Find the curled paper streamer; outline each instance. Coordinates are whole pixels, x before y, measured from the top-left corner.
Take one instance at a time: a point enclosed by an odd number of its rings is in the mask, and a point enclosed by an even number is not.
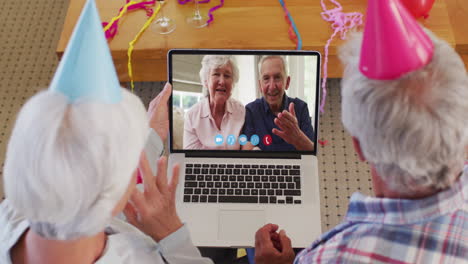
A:
[[[289,25],[288,33],[290,38],[296,45],[296,49],[298,50],[302,49],[302,39],[296,26],[294,21],[287,8],[285,4],[284,0],[279,0],[280,3],[285,13],[285,18]]]
[[[325,21],[332,23],[331,26],[333,30],[333,34],[331,36],[328,40],[325,46],[325,51],[323,67],[322,94],[322,100],[320,106],[320,112],[324,113],[324,108],[327,92],[326,88],[328,67],[328,60],[329,46],[331,42],[338,33],[340,33],[340,37],[343,41],[346,37],[346,33],[351,29],[362,24],[363,22],[363,14],[358,12],[354,12],[346,13],[342,12],[343,8],[336,0],[329,0],[337,6],[332,9],[328,10],[325,5],[324,0],[321,0],[321,6],[324,11],[320,14]]]
[[[178,3],[183,5],[193,1],[195,0],[178,0]],[[202,0],[198,1],[198,3],[208,3],[211,1],[209,0]]]
[[[155,4],[156,0],[149,1],[143,2],[137,2],[128,0],[125,2],[127,2],[125,6],[119,9],[119,15],[111,19],[110,23],[104,22],[102,23],[104,30],[106,38],[107,39],[111,39],[116,35],[118,28],[118,22],[121,17],[128,11],[131,11],[139,9],[145,9],[147,13],[147,16],[152,16],[153,12],[153,11],[149,6]]]
[[[208,13],[209,19],[207,21],[208,26],[209,24],[213,22],[214,18],[212,13],[223,6],[224,4],[224,0],[220,0],[220,4],[216,6],[211,8]]]
[[[127,53],[128,57],[128,71],[131,83],[131,90],[133,93],[134,88],[133,73],[131,60],[134,47],[135,44],[139,39],[144,32],[150,25],[153,21],[160,10],[161,8],[161,4],[158,4],[157,8],[156,9],[153,13],[152,15],[146,22],[140,30],[135,37],[129,44],[129,48]]]
[[[112,36],[112,37],[116,34],[117,28],[116,26],[118,21],[127,11],[129,6],[136,3],[137,2],[130,2],[126,4],[126,5],[119,10],[119,16],[118,14],[115,18],[114,16],[109,23],[104,22],[103,24],[104,28],[105,29],[103,29],[105,33],[106,39],[111,38],[111,34]],[[112,29],[112,30],[109,29],[113,28]]]

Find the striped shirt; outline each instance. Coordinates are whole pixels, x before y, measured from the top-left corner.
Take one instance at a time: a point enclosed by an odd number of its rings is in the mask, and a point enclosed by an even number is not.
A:
[[[424,199],[412,200],[368,197],[356,192],[351,198],[347,214],[342,223],[323,235],[310,246],[297,255],[295,264],[304,263],[442,263],[468,263],[468,166],[459,179],[451,188]]]

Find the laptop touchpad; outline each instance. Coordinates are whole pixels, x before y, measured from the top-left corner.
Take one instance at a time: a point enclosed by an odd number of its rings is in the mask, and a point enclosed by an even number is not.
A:
[[[241,242],[248,241],[253,241],[255,236],[255,232],[261,227],[265,224],[265,211],[261,210],[219,210],[219,226],[218,237],[220,240],[231,241],[237,241]]]

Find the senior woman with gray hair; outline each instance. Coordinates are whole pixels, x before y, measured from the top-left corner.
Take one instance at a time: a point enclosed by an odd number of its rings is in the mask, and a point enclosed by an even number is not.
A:
[[[30,99],[20,112],[8,146],[7,157],[4,170],[6,199],[0,205],[0,263],[167,263],[213,263],[208,259],[202,258],[196,248],[192,245],[188,231],[178,218],[175,207],[175,192],[178,176],[178,167],[174,168],[172,181],[168,182],[166,175],[166,158],[159,159],[157,177],[153,176],[145,155],[138,161],[143,149],[149,128],[144,106],[138,97],[122,88],[123,100],[117,105],[88,102],[68,104],[64,96],[49,90],[41,92]],[[169,84],[151,104],[150,124],[163,140],[167,132],[162,125],[167,119],[167,101],[171,90]],[[145,193],[135,190],[137,163],[144,178]],[[134,226],[114,217],[125,209],[127,218]],[[166,117],[158,114],[166,112]],[[127,205],[129,198],[132,203]]]
[[[183,145],[184,149],[224,149],[237,150],[241,148],[237,139],[243,126],[245,118],[245,108],[240,102],[231,97],[233,89],[239,78],[239,69],[231,56],[223,55],[205,55],[202,60],[202,67],[200,71],[200,77],[205,97],[187,112],[184,125]]]
[[[6,198],[0,205],[0,264],[52,263],[88,264],[95,263],[213,263],[208,259],[204,259],[191,242],[188,231],[177,215],[175,207],[175,196],[179,168],[177,164],[173,169],[171,182],[167,178],[167,163],[165,158],[161,158],[158,163],[157,176],[154,178],[144,151],[145,144],[161,150],[168,131],[168,109],[167,102],[172,89],[169,84],[150,104],[149,121],[143,104],[137,96],[120,87],[94,0],[87,0],[68,45],[48,90],[42,91],[27,101],[19,114],[8,145],[4,170],[5,192]],[[135,189],[138,165],[144,180],[144,193]],[[128,221],[133,225],[115,218],[124,208]]]

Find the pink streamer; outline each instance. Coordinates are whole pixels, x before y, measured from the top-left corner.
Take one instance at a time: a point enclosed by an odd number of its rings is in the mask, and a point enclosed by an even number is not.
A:
[[[189,3],[189,2],[193,2],[195,0],[178,0],[178,3],[183,5]],[[202,0],[198,1],[198,3],[208,3],[211,1],[209,0]]]
[[[213,22],[214,18],[212,13],[223,6],[224,4],[224,0],[220,0],[220,4],[211,8],[208,13],[209,19],[207,21],[208,26],[209,24]]]
[[[331,26],[334,32],[328,40],[325,46],[325,54],[324,59],[323,70],[322,93],[322,101],[320,105],[320,110],[323,114],[326,98],[327,92],[326,88],[328,69],[328,60],[329,46],[331,42],[338,33],[340,33],[340,37],[342,40],[346,39],[346,33],[351,29],[362,24],[363,22],[363,14],[356,12],[346,13],[342,12],[343,8],[336,0],[330,0],[336,7],[332,9],[328,10],[325,5],[324,0],[321,0],[321,6],[324,11],[320,14],[324,20],[332,23]]]
[[[152,16],[153,12],[154,12],[152,8],[148,7],[150,5],[154,5],[156,1],[157,0],[153,0],[151,1],[141,2],[128,6],[127,11],[131,11],[139,9],[145,9],[148,17]],[[112,39],[116,34],[118,30],[118,21],[120,20],[116,20],[105,33],[106,40],[107,39]],[[103,22],[101,26],[105,27],[109,24],[107,22]],[[131,1],[130,0],[126,0],[126,4],[127,4]],[[123,7],[119,9],[119,13],[122,11]]]

